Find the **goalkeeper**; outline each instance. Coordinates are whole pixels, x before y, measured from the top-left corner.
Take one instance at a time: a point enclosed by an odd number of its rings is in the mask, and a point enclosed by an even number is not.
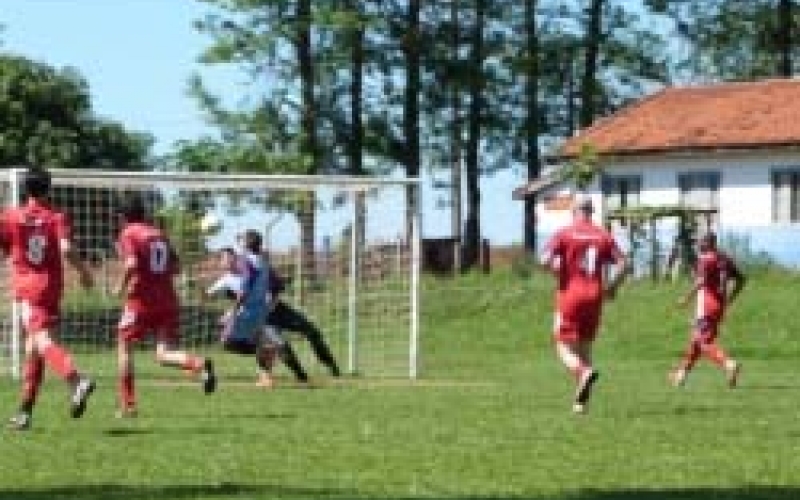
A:
[[[270,307],[269,278],[268,266],[261,256],[261,237],[256,231],[248,231],[243,235],[244,253],[238,254],[230,247],[220,250],[219,264],[224,274],[204,293],[208,297],[222,294],[236,302],[233,306],[223,317],[221,321],[223,328],[221,339],[225,350],[242,355],[255,355],[260,371],[258,385],[268,387],[273,385],[271,374],[272,362],[277,353],[299,381],[307,383],[308,377],[291,347],[273,326],[266,324],[267,314]]]
[[[289,305],[280,298],[280,294],[284,291],[289,280],[278,274],[273,266],[269,266],[269,280],[271,303],[267,318],[267,324],[283,330],[300,333],[309,343],[317,359],[328,368],[331,375],[337,378],[340,374],[340,370],[331,351],[318,327],[303,314]]]

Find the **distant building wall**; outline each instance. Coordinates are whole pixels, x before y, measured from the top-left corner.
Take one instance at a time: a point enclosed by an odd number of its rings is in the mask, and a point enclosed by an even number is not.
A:
[[[800,268],[800,223],[777,223],[773,221],[773,198],[772,173],[777,169],[800,168],[800,152],[714,153],[677,157],[628,158],[604,164],[604,175],[637,175],[641,177],[640,205],[676,205],[680,203],[679,174],[693,172],[717,172],[720,183],[718,198],[719,218],[717,228],[722,241],[735,241],[740,246],[746,244],[750,253],[765,253],[780,264]],[[562,185],[541,196],[544,201],[537,206],[540,241],[545,241],[559,227],[569,222],[570,216],[569,210],[548,210],[548,199],[567,196],[575,190],[572,186]],[[667,221],[659,225],[659,250],[666,251],[676,231],[675,223]],[[604,210],[601,182],[597,179],[587,190],[597,206],[595,220],[603,220]],[[627,244],[624,233],[616,232],[623,246]]]

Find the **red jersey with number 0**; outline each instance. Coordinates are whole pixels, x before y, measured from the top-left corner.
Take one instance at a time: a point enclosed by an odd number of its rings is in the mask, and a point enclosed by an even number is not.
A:
[[[697,314],[699,318],[708,317],[721,317],[725,307],[726,297],[726,289],[728,278],[738,272],[732,260],[725,254],[716,250],[702,252],[699,256],[696,268],[696,277],[699,286],[697,297]]]
[[[58,305],[62,295],[64,280],[61,247],[61,240],[71,239],[71,228],[68,216],[44,202],[31,199],[21,207],[7,209],[0,217],[0,239],[4,251],[10,255],[12,272],[12,286],[15,299],[41,305]]]
[[[147,223],[130,223],[124,227],[118,239],[117,246],[121,259],[126,263],[130,261],[134,269],[128,289],[127,300],[128,305],[138,308],[153,309],[168,309],[177,307],[178,300],[173,281],[173,277],[177,271],[176,254],[166,234],[161,230]]]
[[[605,265],[617,262],[622,254],[612,236],[605,230],[589,221],[578,220],[558,231],[547,245],[545,251],[550,257],[552,262],[557,263],[558,294],[559,307],[565,303],[580,302],[602,301],[603,279],[603,269]]]

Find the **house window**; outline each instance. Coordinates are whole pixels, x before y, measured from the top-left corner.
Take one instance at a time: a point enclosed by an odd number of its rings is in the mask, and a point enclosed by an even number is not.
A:
[[[773,172],[772,179],[773,207],[773,221],[785,223],[794,222],[800,222],[800,169],[796,170],[786,170]]]
[[[678,175],[678,183],[680,191],[680,203],[689,207],[703,209],[719,209],[719,200],[720,174],[717,172],[693,172]]]
[[[637,175],[623,175],[615,176],[612,175],[603,177],[602,184],[603,202],[604,210],[610,211],[639,205],[640,201],[641,181],[641,176]]]
[[[698,227],[705,227],[706,230],[711,229],[717,225],[719,221],[719,202],[720,174],[717,172],[691,172],[678,175],[678,184],[680,192],[680,204],[684,206],[699,209],[710,210],[717,210],[714,214],[697,215],[696,220]]]

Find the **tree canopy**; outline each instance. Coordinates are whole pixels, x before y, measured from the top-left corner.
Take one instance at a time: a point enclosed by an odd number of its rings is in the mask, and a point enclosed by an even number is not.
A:
[[[93,168],[139,170],[149,167],[149,152],[153,141],[150,135],[128,131],[122,124],[98,116],[93,112],[88,84],[78,72],[71,68],[60,69],[16,55],[0,54],[0,166],[36,165],[65,168]]]

